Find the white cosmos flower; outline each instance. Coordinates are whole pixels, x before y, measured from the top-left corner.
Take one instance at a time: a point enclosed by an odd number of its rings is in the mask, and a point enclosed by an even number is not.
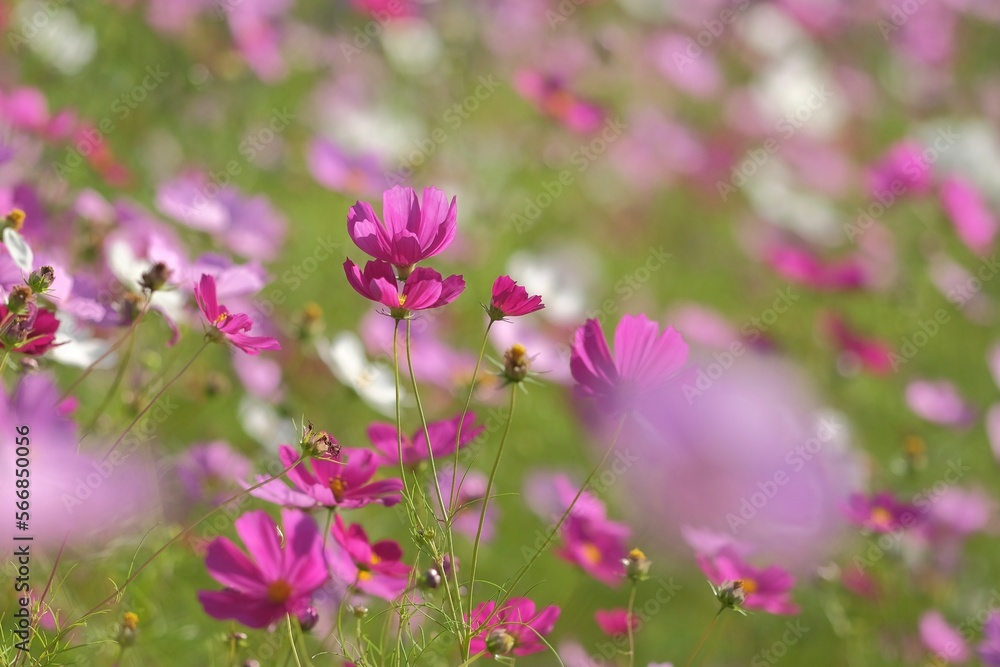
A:
[[[383,363],[371,362],[368,358],[360,338],[352,332],[345,331],[337,334],[329,341],[321,339],[317,342],[317,350],[320,357],[339,381],[352,389],[371,407],[384,415],[391,416],[395,415],[395,383],[392,369]]]

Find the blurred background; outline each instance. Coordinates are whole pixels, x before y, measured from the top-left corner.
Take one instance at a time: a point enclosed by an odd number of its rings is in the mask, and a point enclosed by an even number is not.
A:
[[[497,359],[515,341],[527,345],[539,382],[520,403],[499,484],[498,528],[479,570],[499,582],[523,564],[552,518],[542,490],[556,473],[581,482],[605,449],[608,431],[570,392],[568,341],[587,317],[597,317],[609,333],[624,313],[643,313],[684,333],[693,361],[650,429],[625,433],[622,456],[593,490],[653,562],[653,578],[638,591],[645,610],[635,664],[684,663],[718,604],[694,561],[690,530],[723,533],[750,545],[760,565],[779,565],[795,573],[800,617],[726,615],[695,664],[917,665],[930,659],[918,629],[922,614],[936,608],[955,625],[1000,602],[994,508],[1000,447],[1000,364],[995,245],[1000,197],[999,3],[989,0],[487,0],[480,2],[226,0],[0,2],[0,209],[26,211],[25,238],[64,275],[62,349],[43,369],[65,388],[117,333],[109,323],[140,263],[170,256],[195,274],[199,266],[231,266],[231,300],[284,343],[283,353],[251,359],[212,350],[180,382],[128,458],[134,485],[113,488],[115,507],[69,541],[52,603],[72,619],[127,576],[133,553],[147,554],[211,501],[182,479],[193,444],[225,441],[219,485],[266,469],[303,415],[351,446],[365,446],[368,423],[392,420],[391,321],[375,313],[347,286],[341,264],[363,256],[346,234],[346,213],[359,198],[381,210],[381,193],[393,185],[435,186],[458,200],[459,238],[434,267],[464,276],[469,288],[454,305],[414,322],[416,366],[432,418],[450,418],[462,405],[485,326],[480,308],[496,275],[507,273],[545,299],[546,309],[522,321],[494,325],[488,354]],[[155,562],[122,603],[141,615],[141,639],[122,665],[222,665],[230,625],[206,618],[193,592],[212,586],[194,540]],[[69,436],[113,437],[158,386],[198,348],[199,327],[183,289],[160,304],[184,334],[173,348],[166,317],[143,322],[128,373],[96,372],[75,406]],[[530,573],[532,599],[564,608],[552,638],[567,665],[611,664],[592,612],[626,605],[627,586],[611,587],[549,554]],[[847,521],[849,494],[884,490],[938,509],[950,541],[931,533],[893,539],[889,548]],[[63,664],[104,665],[114,660],[115,611],[75,631]],[[401,514],[364,508],[353,515],[374,538],[403,537]],[[499,418],[505,395],[484,373],[474,407],[481,421]],[[47,573],[60,540],[46,543],[35,572]],[[791,618],[808,630],[792,645],[785,639]],[[198,534],[202,541],[232,530],[223,522]],[[544,653],[517,664],[558,664]],[[411,433],[420,425],[411,410],[403,422]],[[784,470],[792,483],[768,486]]]

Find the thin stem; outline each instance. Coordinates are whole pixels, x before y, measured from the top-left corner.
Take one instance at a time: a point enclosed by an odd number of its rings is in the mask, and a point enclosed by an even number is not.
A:
[[[96,424],[120,386],[123,379],[133,352],[135,343],[137,337],[134,336],[130,338],[127,352],[123,356],[119,364],[117,372],[112,384],[87,427],[83,428],[84,432],[89,432],[93,430]]]
[[[486,329],[474,369],[467,397],[459,422],[457,431],[453,462],[451,486],[449,497],[448,513],[449,519],[454,512],[454,504],[457,500],[456,493],[456,483],[459,465],[459,453],[462,431],[467,414],[473,398],[479,371],[488,341],[489,332],[495,320],[491,319]]]
[[[151,293],[146,299],[142,309],[123,336],[111,346],[99,357],[86,368],[77,379],[72,382],[63,392],[60,397],[59,402],[63,400],[105,359],[116,350],[135,333],[136,328],[147,312],[151,302]]]
[[[293,469],[304,459],[300,458],[278,473],[253,485],[222,502],[189,526],[185,528],[159,548],[130,575],[121,585],[116,587],[115,591],[82,615],[80,619],[68,624],[53,640],[51,644],[46,645],[46,649],[61,640],[71,629],[115,599],[158,557],[171,546],[187,535],[199,525],[221,511],[229,504],[249,494],[255,490],[280,478]]]
[[[293,657],[294,655],[295,662],[298,667],[303,667],[296,648],[296,642],[291,620],[291,614],[286,614],[287,625],[289,633],[290,646]]]
[[[7,348],[3,357],[0,361],[0,376],[1,378],[7,366],[9,358],[11,353],[11,349]]]
[[[501,440],[498,446],[496,456],[488,480],[482,504],[471,560],[468,600],[468,607],[471,613],[474,602],[474,585],[475,581],[482,534],[488,507],[505,444],[508,438],[513,418],[517,392],[517,386],[512,384],[511,388],[508,414]]]
[[[446,512],[446,507],[440,485],[433,449],[433,445],[429,433],[427,421],[423,408],[412,363],[411,344],[411,320],[407,320],[405,345],[408,371],[410,375],[415,399],[426,443],[433,481],[438,502],[442,513]],[[453,534],[449,523],[445,519],[444,524],[448,550],[453,560],[451,569],[454,582],[454,593],[452,591],[448,576],[445,573],[444,580],[446,592],[453,608],[453,612],[457,613],[456,621],[460,621],[464,616],[454,557],[455,552]],[[453,593],[456,600],[451,601]]]
[[[635,645],[633,621],[633,613],[637,587],[637,582],[633,581],[631,587],[627,610],[626,618],[629,652],[629,667],[634,667],[635,661]]]
[[[722,607],[713,617],[712,621],[703,633],[699,641],[694,650],[685,663],[685,667],[690,667],[710,634],[725,607]]]
[[[526,565],[520,568],[512,582],[507,588],[508,593],[505,597],[504,603],[510,598],[509,592],[513,590],[537,559],[548,547],[565,521],[569,516],[578,501],[596,475],[602,468],[616,447],[626,421],[628,417],[628,412],[622,415],[611,443],[601,460],[584,481],[573,499],[556,524],[549,533],[544,542],[533,554]],[[490,615],[484,620],[482,625],[486,625],[496,612],[504,606],[498,603]]]
[[[207,339],[193,356],[175,376],[168,381],[136,416],[125,430],[118,438],[114,444],[104,455],[101,460],[101,463],[105,462],[121,443],[131,430],[153,406],[158,400],[190,367],[194,362],[212,341]]]

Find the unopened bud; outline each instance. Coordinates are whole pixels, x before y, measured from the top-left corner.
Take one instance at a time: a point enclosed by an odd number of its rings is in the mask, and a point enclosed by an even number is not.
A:
[[[132,612],[126,612],[123,616],[117,638],[119,645],[126,648],[135,644],[137,632],[137,627],[139,620],[138,616]]]
[[[627,555],[629,556],[621,561],[625,569],[625,573],[628,578],[636,582],[644,580],[648,578],[648,573],[651,566],[651,562],[640,549],[634,549]]]
[[[34,294],[31,288],[26,285],[18,285],[12,288],[7,303],[7,307],[10,312],[16,315],[23,314],[27,312],[29,304],[34,303]]]
[[[491,654],[496,656],[509,654],[514,648],[516,644],[515,638],[503,629],[498,628],[491,631],[487,637],[486,642],[487,651]]]
[[[716,597],[720,602],[724,608],[739,610],[745,600],[746,594],[742,580],[736,580],[734,581],[725,581],[716,591]]]
[[[319,614],[314,608],[310,606],[298,616],[298,621],[303,632],[308,632],[314,628],[318,622],[319,618]]]
[[[142,274],[139,283],[140,287],[145,291],[154,292],[160,290],[166,285],[172,274],[172,270],[164,262],[157,262],[149,269]]]
[[[515,344],[504,353],[504,376],[506,380],[512,383],[517,383],[523,381],[528,373],[531,359],[527,356],[525,347],[520,344]]]
[[[27,280],[27,284],[35,294],[44,294],[53,283],[55,277],[53,268],[50,266],[44,266],[39,269],[32,271]]]

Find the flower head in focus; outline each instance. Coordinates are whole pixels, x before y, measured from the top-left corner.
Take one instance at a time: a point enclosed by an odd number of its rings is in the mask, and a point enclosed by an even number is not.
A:
[[[215,278],[207,274],[202,274],[200,281],[194,288],[195,296],[200,309],[214,330],[210,333],[217,341],[226,340],[245,352],[252,355],[259,354],[261,350],[280,350],[281,346],[277,340],[271,337],[259,337],[246,335],[252,329],[253,321],[249,316],[243,313],[232,314],[217,300]]]
[[[512,316],[521,316],[543,309],[542,296],[536,295],[529,296],[526,289],[518,284],[507,275],[501,275],[493,283],[491,305],[485,309],[493,322]]]
[[[403,553],[397,541],[387,540],[371,543],[363,527],[357,523],[347,527],[338,513],[331,529],[332,541],[327,546],[328,561],[333,576],[367,594],[391,601],[403,592],[408,586],[411,567],[401,561]]]
[[[494,655],[524,656],[546,650],[547,646],[541,639],[552,631],[561,611],[557,606],[549,606],[537,612],[534,602],[526,598],[512,598],[498,609],[493,601],[480,604],[472,611],[470,624],[474,634],[470,642],[470,654],[477,654],[487,651]]]
[[[410,312],[440,307],[452,302],[465,288],[464,278],[458,275],[453,275],[443,279],[440,273],[430,268],[422,267],[412,270],[405,279],[401,291],[391,264],[380,260],[367,262],[363,271],[349,258],[344,265],[348,281],[357,292],[368,299],[386,306],[390,309],[390,314],[396,319],[405,319]]]

